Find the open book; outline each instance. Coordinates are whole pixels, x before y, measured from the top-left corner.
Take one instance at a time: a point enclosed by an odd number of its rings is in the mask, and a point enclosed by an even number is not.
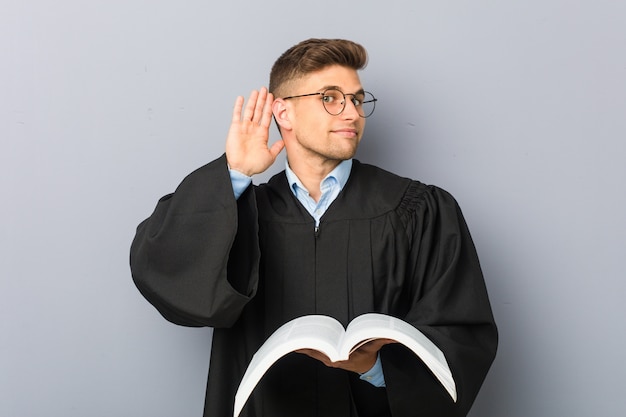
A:
[[[323,353],[333,361],[347,360],[351,352],[371,340],[381,338],[392,339],[408,347],[424,362],[456,403],[457,396],[456,386],[443,352],[421,332],[411,325],[397,318],[377,313],[368,313],[353,319],[346,329],[334,318],[321,315],[312,315],[300,317],[290,321],[280,327],[271,335],[254,355],[243,377],[235,397],[234,417],[238,416],[254,388],[265,373],[277,360],[289,353],[301,349],[313,349]]]

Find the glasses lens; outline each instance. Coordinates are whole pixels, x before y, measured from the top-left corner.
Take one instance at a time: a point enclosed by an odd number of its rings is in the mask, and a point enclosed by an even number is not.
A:
[[[327,89],[322,96],[322,102],[327,112],[332,115],[339,115],[344,111],[346,103],[346,97],[343,92],[335,89]],[[368,92],[363,92],[353,95],[348,93],[348,97],[352,102],[360,116],[365,118],[370,116],[374,112],[376,100],[372,94]]]
[[[363,94],[358,94],[356,97],[357,100],[360,100],[362,106],[357,106],[360,115],[366,118],[370,116],[374,112],[375,108],[376,100],[372,94],[368,92],[364,92]]]
[[[333,89],[329,89],[324,92],[322,99],[322,102],[327,112],[332,115],[337,115],[341,113],[344,109],[345,105],[345,97],[341,91]]]

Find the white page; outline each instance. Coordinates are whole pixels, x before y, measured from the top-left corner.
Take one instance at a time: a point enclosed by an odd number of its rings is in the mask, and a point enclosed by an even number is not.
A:
[[[279,359],[283,356],[298,349],[314,349],[324,353],[332,360],[337,360],[337,343],[341,338],[344,330],[341,324],[331,317],[315,315],[297,318],[283,325],[271,335],[253,357],[243,377],[235,398],[235,416],[238,415],[258,382],[268,369]]]

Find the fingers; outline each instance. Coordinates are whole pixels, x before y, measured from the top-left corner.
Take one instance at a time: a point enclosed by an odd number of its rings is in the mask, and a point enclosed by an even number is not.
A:
[[[250,95],[244,109],[242,121],[252,121],[254,116],[257,100],[258,102],[259,92],[254,89],[250,94]]]
[[[268,94],[267,89],[261,88],[260,92],[258,92],[256,96],[256,100],[253,114],[251,119],[254,124],[259,124],[261,119],[263,116],[263,111],[266,106],[266,102]],[[252,102],[252,94],[250,100]]]
[[[244,98],[240,96],[237,97],[233,111],[233,122],[249,122],[266,127],[269,127],[272,117],[272,111],[271,106],[274,99],[273,94],[269,93],[267,89],[264,87],[259,90],[253,90],[244,106]]]
[[[394,339],[379,338],[381,339],[375,339],[368,342],[359,347],[355,352],[369,353],[374,352],[372,353],[377,353],[383,346],[388,344],[397,343]]]
[[[242,96],[238,96],[236,100],[234,105],[232,117],[232,121],[233,123],[242,121],[241,120],[242,108],[244,102],[244,98]]]
[[[321,362],[327,366],[332,367],[335,363],[330,360],[327,356],[320,352],[313,349],[300,349],[295,352],[306,355]]]
[[[272,111],[272,106],[274,99],[273,93],[267,93],[261,119],[260,120],[260,124],[261,126],[269,128],[270,124],[271,124],[273,112]]]

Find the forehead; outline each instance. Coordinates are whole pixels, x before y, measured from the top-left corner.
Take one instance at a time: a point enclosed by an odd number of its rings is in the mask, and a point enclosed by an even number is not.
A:
[[[307,93],[315,91],[320,91],[329,87],[337,87],[346,93],[356,92],[362,89],[360,79],[357,71],[351,68],[334,65],[309,74],[301,78],[295,85],[299,93]]]

